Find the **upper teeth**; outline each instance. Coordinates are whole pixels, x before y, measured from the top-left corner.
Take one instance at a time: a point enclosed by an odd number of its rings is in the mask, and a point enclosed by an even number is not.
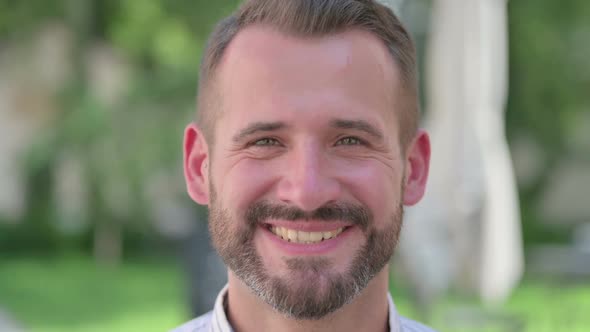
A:
[[[271,226],[270,230],[275,234],[281,237],[282,239],[297,243],[316,243],[335,237],[342,232],[344,228],[340,228],[332,231],[322,232],[306,232],[289,229],[282,227]]]

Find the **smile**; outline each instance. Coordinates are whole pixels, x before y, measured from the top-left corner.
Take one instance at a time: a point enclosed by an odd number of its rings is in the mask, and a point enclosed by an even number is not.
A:
[[[274,234],[286,241],[295,243],[308,244],[319,243],[325,240],[335,238],[345,230],[345,227],[342,227],[335,230],[330,231],[316,232],[307,232],[290,229],[284,227],[274,226],[270,226],[269,230]]]

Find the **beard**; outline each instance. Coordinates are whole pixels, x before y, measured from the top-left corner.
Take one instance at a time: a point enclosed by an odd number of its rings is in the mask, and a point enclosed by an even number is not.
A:
[[[308,214],[295,207],[276,205],[263,201],[256,202],[249,206],[241,220],[232,219],[230,212],[217,202],[215,191],[211,188],[211,203],[209,213],[209,228],[214,246],[228,268],[254,293],[278,312],[294,319],[316,320],[324,317],[352,301],[384,267],[389,261],[397,244],[402,222],[403,208],[401,204],[391,216],[385,228],[380,230],[375,228],[372,214],[366,206],[347,203],[328,204]],[[270,219],[301,220],[346,221],[360,228],[365,236],[367,241],[355,254],[349,267],[342,273],[331,271],[332,262],[328,258],[316,257],[294,258],[284,258],[288,271],[284,276],[271,276],[265,267],[253,241],[255,232],[265,221]]]

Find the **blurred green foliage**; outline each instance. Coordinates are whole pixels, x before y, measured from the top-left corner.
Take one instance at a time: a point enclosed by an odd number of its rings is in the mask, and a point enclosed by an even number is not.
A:
[[[91,259],[75,256],[70,256],[65,258],[53,259],[6,259],[0,266],[0,296],[3,305],[8,307],[12,315],[26,326],[28,331],[51,332],[80,331],[166,331],[186,320],[189,314],[181,301],[182,279],[178,269],[174,264],[166,264],[160,261],[156,263],[148,261],[130,261],[116,269],[97,266]]]
[[[44,332],[145,331],[165,331],[186,321],[190,315],[182,302],[181,276],[174,264],[150,261],[129,261],[117,269],[99,267],[88,257],[68,256],[54,259],[5,259],[0,266],[0,298],[10,313],[34,332]],[[524,332],[585,331],[590,324],[590,289],[589,285],[556,283],[526,280],[503,306],[492,308],[481,308],[475,299],[451,297],[437,305],[435,317],[430,324],[442,332],[497,332],[520,331]],[[410,297],[406,290],[394,287],[391,291],[395,299],[397,308],[405,317],[420,317],[411,304]]]
[[[35,252],[56,252],[66,243],[82,248],[91,248],[92,234],[96,226],[112,220],[123,225],[125,243],[139,243],[129,239],[142,232],[146,241],[152,240],[154,232],[148,220],[146,193],[154,175],[163,172],[179,175],[181,166],[181,139],[184,126],[194,116],[198,66],[205,41],[217,20],[235,8],[237,1],[173,1],[56,0],[52,1],[0,1],[0,39],[14,45],[25,44],[48,22],[63,22],[74,35],[74,74],[65,86],[59,88],[57,97],[62,110],[51,128],[41,134],[24,159],[30,191],[24,223],[13,225],[0,224],[0,250]],[[62,154],[73,154],[82,161],[89,187],[88,210],[90,228],[83,229],[76,240],[55,230],[56,219],[53,171]],[[108,45],[121,54],[130,72],[130,78],[122,97],[114,104],[105,104],[94,92],[86,66],[89,51],[95,44]],[[123,186],[128,192],[127,213],[123,216],[115,215],[109,203],[111,193],[108,187]]]
[[[146,192],[154,174],[163,170],[180,176],[182,127],[194,116],[198,66],[206,38],[216,22],[236,7],[238,0],[0,0],[0,54],[5,46],[28,44],[48,21],[63,22],[74,35],[73,59],[75,71],[64,86],[60,86],[56,98],[61,108],[52,128],[41,134],[22,160],[27,176],[28,204],[23,222],[16,224],[0,223],[0,252],[11,255],[0,264],[0,298],[16,317],[36,331],[63,331],[70,327],[77,331],[161,331],[178,324],[188,317],[178,317],[185,307],[179,300],[181,278],[170,265],[135,263],[125,264],[115,271],[98,267],[86,258],[48,260],[14,259],[15,254],[53,255],[61,252],[92,251],[94,230],[107,219],[122,224],[124,253],[157,252],[160,238],[148,221]],[[543,148],[541,173],[519,189],[526,244],[569,240],[569,230],[550,228],[539,222],[545,218],[538,209],[553,171],[560,163],[570,160],[589,160],[590,154],[571,144],[571,130],[590,108],[590,2],[586,0],[510,0],[509,5],[510,62],[510,90],[507,114],[507,130],[510,142],[526,135]],[[590,310],[588,287],[559,288],[526,282],[501,310],[522,320],[526,331],[585,331],[590,323],[583,314]],[[60,156],[71,152],[82,160],[89,185],[88,227],[74,234],[65,234],[56,227],[59,216],[55,210],[52,173]],[[113,104],[103,103],[93,90],[84,67],[89,48],[98,43],[108,45],[120,52],[129,65],[130,77],[122,98]],[[129,190],[128,212],[121,216],[108,207],[113,183],[121,183]],[[411,304],[393,290],[402,313],[408,313]],[[451,301],[448,306],[459,305],[463,301]],[[444,326],[442,321],[432,325]]]
[[[529,184],[519,187],[524,228],[525,243],[530,243],[565,240],[568,236],[566,230],[543,226],[542,221],[548,221],[539,211],[542,195],[547,189],[551,174],[560,163],[571,161],[582,161],[590,165],[590,152],[571,143],[574,128],[590,110],[590,2],[583,0],[552,1],[548,0],[517,0],[508,2],[509,8],[510,60],[510,85],[507,118],[507,130],[509,141],[525,136],[530,138],[540,146],[543,153],[541,172]],[[583,199],[578,196],[571,199]]]
[[[181,135],[183,127],[194,115],[198,65],[206,39],[214,24],[237,6],[238,0],[144,0],[30,0],[22,1],[0,0],[0,43],[16,45],[27,43],[47,21],[62,21],[75,35],[74,56],[75,72],[66,85],[60,88],[58,99],[62,109],[52,129],[42,135],[28,153],[24,165],[28,173],[29,203],[23,226],[7,226],[0,223],[0,249],[10,251],[39,249],[44,252],[58,250],[64,242],[87,249],[95,225],[106,219],[114,219],[123,224],[125,240],[141,233],[146,239],[154,232],[147,222],[145,191],[154,174],[161,170],[179,175],[181,152]],[[511,140],[524,135],[530,137],[542,147],[544,164],[542,171],[532,182],[520,189],[526,244],[544,241],[565,241],[568,237],[567,228],[556,231],[539,223],[544,217],[537,211],[552,171],[562,160],[588,158],[587,152],[577,150],[568,143],[570,128],[577,123],[580,115],[589,112],[590,70],[590,2],[583,0],[554,1],[550,0],[509,0],[510,64],[510,92],[507,115],[507,131]],[[89,198],[90,228],[81,233],[79,239],[73,241],[53,228],[57,216],[54,210],[51,173],[59,156],[71,152],[82,159],[91,188]],[[90,85],[88,74],[84,69],[88,49],[97,43],[110,45],[123,55],[130,67],[130,79],[123,98],[111,106],[101,102]],[[114,214],[108,206],[110,193],[107,187],[113,183],[123,183],[130,193],[129,212],[122,216]]]

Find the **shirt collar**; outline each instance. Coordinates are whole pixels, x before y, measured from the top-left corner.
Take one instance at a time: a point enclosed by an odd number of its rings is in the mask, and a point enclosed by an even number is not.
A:
[[[226,313],[227,305],[227,300],[228,284],[219,293],[215,302],[211,324],[211,332],[233,332],[233,330],[227,319]],[[400,318],[390,293],[388,293],[387,296],[389,308],[389,332],[401,332]]]
[[[390,293],[388,291],[387,296],[389,307],[389,331],[392,332],[401,332],[401,324],[399,315],[397,311],[392,297]]]
[[[211,323],[211,332],[233,332],[233,330],[227,319],[226,313],[227,303],[227,299],[228,285],[226,284],[220,292],[217,297],[215,303],[213,315]]]

